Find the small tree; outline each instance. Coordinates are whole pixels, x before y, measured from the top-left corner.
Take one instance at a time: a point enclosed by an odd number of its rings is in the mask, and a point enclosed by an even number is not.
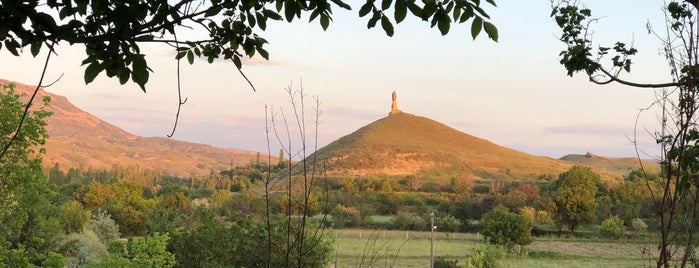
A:
[[[529,220],[524,216],[511,212],[506,208],[502,206],[498,206],[483,216],[483,233],[490,243],[498,245],[502,245],[506,247],[510,250],[516,245],[527,245],[534,241],[531,235],[531,229]]]
[[[598,204],[596,202],[595,197],[598,190],[599,175],[593,172],[589,167],[573,166],[567,171],[561,174],[558,179],[554,184],[554,199],[557,209],[557,213],[555,220],[558,226],[567,225],[572,233],[579,225],[592,223],[595,219],[595,215]]]
[[[436,220],[436,225],[438,226],[438,230],[445,232],[448,240],[449,238],[449,234],[458,231],[460,227],[461,223],[458,219],[451,215],[445,215],[447,216],[438,217]]]
[[[626,232],[626,228],[623,221],[616,215],[614,215],[604,220],[600,226],[600,233],[603,237],[607,238],[616,239],[623,237]]]

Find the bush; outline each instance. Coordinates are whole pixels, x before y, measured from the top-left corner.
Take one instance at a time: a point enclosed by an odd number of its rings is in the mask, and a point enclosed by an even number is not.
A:
[[[603,221],[600,227],[600,233],[602,237],[614,239],[618,239],[624,236],[626,232],[626,228],[623,221],[617,215],[613,215]]]
[[[511,250],[516,245],[526,245],[532,242],[530,221],[524,216],[511,212],[506,208],[502,206],[498,206],[483,216],[483,233],[490,243],[504,246]]]
[[[647,230],[648,226],[643,220],[639,218],[636,218],[631,221],[631,226],[634,231],[639,232],[644,232]]]
[[[472,249],[466,260],[466,267],[489,268],[497,267],[497,262],[503,257],[503,253],[501,249],[491,245],[486,245],[485,247]]]
[[[437,256],[439,257],[435,257],[434,264],[434,268],[456,268],[460,267],[458,264],[458,260],[445,259],[447,258],[439,256]]]

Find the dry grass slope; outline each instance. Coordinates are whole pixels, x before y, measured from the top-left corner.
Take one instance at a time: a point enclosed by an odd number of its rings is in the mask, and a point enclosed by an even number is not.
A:
[[[542,174],[550,175],[554,177],[571,167],[572,163],[546,157],[536,156],[510,149],[462,132],[430,119],[406,113],[398,113],[378,120],[321,148],[317,153],[318,159],[327,163],[327,171],[330,176],[355,176],[424,174],[429,173],[461,178],[465,177],[489,179],[496,178],[516,179],[533,178]],[[605,173],[604,178],[616,177]]]
[[[65,97],[46,92],[42,88],[37,97],[50,96],[52,100],[48,110],[55,112],[49,119],[47,128],[50,136],[46,144],[47,154],[44,161],[44,165],[51,166],[57,162],[62,168],[77,167],[109,168],[114,165],[133,166],[162,171],[169,174],[183,176],[208,174],[212,170],[216,171],[230,168],[231,162],[235,165],[247,164],[257,160],[257,152],[228,148],[218,148],[203,144],[185,142],[159,137],[141,137],[127,132],[92,115],[78,108],[69,102]],[[12,83],[16,85],[15,92],[31,94],[35,87],[0,79],[0,85]],[[262,155],[261,160],[266,161],[266,155]],[[277,163],[276,157],[273,157],[273,163]]]

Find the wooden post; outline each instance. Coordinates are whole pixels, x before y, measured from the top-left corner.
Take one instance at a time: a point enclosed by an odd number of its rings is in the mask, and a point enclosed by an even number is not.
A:
[[[434,224],[434,214],[432,211],[430,214],[430,268],[434,268],[434,240],[436,227]]]

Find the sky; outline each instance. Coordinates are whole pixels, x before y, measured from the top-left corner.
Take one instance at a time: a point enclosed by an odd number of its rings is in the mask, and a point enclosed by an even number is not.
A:
[[[314,140],[314,96],[320,100],[317,144],[321,147],[387,115],[391,107],[391,92],[396,90],[399,110],[430,118],[463,132],[489,140],[497,144],[532,154],[557,158],[570,153],[583,154],[587,152],[610,157],[631,157],[637,155],[632,140],[639,110],[649,106],[656,98],[657,90],[632,88],[619,85],[600,86],[590,83],[585,75],[567,76],[558,55],[565,46],[558,40],[559,30],[551,18],[550,1],[497,1],[498,7],[485,6],[499,30],[499,42],[490,41],[484,32],[474,41],[470,34],[470,23],[455,25],[446,37],[428,24],[411,17],[397,26],[393,37],[387,37],[380,28],[366,29],[367,18],[358,18],[356,1],[348,1],[356,10],[346,11],[335,8],[335,18],[325,32],[317,22],[269,23],[266,31],[259,34],[269,41],[270,61],[255,58],[246,60],[242,70],[257,88],[255,93],[229,61],[209,64],[203,59],[181,66],[182,95],[189,99],[182,109],[174,139],[256,151],[268,151],[266,129],[266,109],[276,111],[276,124],[282,122],[282,112],[291,122],[293,114],[286,89],[303,89],[307,96],[305,104],[309,142]],[[92,84],[84,85],[83,78],[84,47],[64,44],[50,63],[46,79],[51,82],[63,74],[61,79],[46,91],[65,96],[78,107],[129,132],[143,136],[164,136],[170,133],[177,112],[176,63],[171,47],[151,45],[143,47],[152,72],[145,94],[132,82],[123,86],[102,74]],[[616,40],[631,43],[640,51],[626,79],[646,83],[670,81],[666,62],[658,52],[662,42],[647,32],[647,23],[661,29],[664,25],[661,1],[583,1],[600,20],[595,24],[594,41],[612,45]],[[0,50],[0,78],[33,85],[37,83],[46,52],[45,48],[38,58],[33,58],[28,51],[20,57],[15,57],[5,50]],[[647,132],[658,128],[656,114],[650,110],[639,116],[638,143],[646,158],[657,156],[657,149]],[[278,152],[279,144],[271,137],[270,152]]]

